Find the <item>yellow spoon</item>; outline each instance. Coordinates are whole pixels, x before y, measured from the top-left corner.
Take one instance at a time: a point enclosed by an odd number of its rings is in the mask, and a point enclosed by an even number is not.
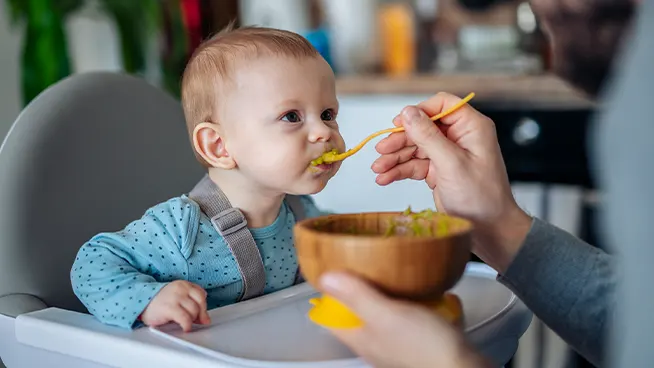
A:
[[[404,127],[397,127],[382,130],[372,134],[363,140],[363,141],[353,148],[343,153],[338,153],[336,149],[323,153],[320,157],[310,162],[313,167],[325,163],[331,163],[342,160],[356,153],[367,143],[374,138],[384,134],[405,131]],[[447,110],[440,113],[430,118],[430,120],[435,121],[440,119],[454,112],[470,101],[475,96],[475,92],[469,94],[456,104]]]

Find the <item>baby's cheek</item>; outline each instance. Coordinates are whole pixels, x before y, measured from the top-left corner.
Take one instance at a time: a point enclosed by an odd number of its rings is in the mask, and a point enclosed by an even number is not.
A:
[[[239,165],[244,169],[246,165],[249,172],[257,172],[266,175],[289,175],[301,168],[304,169],[309,163],[303,142],[298,143],[294,141],[277,137],[274,138],[270,135],[263,137],[257,133],[257,137],[251,137],[245,146],[241,146],[238,153]]]
[[[255,162],[250,170],[258,177],[260,181],[266,182],[273,186],[284,186],[293,181],[297,180],[297,176],[308,166],[308,162],[300,165],[298,156],[288,151],[282,151],[275,153],[271,153],[266,156],[261,156],[261,160]]]
[[[266,156],[266,160],[268,167],[274,171],[287,171],[289,167],[293,165],[297,162],[298,158],[297,154],[289,150],[284,150],[280,147],[277,151],[271,152]]]
[[[336,148],[338,148],[339,152],[343,152],[344,151],[346,146],[343,138],[339,131],[336,131],[335,135],[334,136],[336,143]]]
[[[234,151],[233,156],[241,166],[247,165],[249,167],[260,167],[277,159],[275,153],[276,149],[275,145],[265,141],[251,139],[249,140],[240,142]]]

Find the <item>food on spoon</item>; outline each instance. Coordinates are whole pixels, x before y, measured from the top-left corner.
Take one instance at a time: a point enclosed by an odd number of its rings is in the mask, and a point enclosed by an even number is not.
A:
[[[324,153],[319,157],[311,161],[311,166],[317,166],[326,163],[332,163],[336,161],[339,161],[351,156],[357,152],[368,142],[379,135],[404,131],[404,127],[396,127],[378,131],[370,135],[355,147],[345,152],[340,153],[335,149]],[[436,121],[454,112],[469,102],[475,95],[475,93],[470,93],[469,95],[450,108],[438,114],[431,117],[429,120]]]

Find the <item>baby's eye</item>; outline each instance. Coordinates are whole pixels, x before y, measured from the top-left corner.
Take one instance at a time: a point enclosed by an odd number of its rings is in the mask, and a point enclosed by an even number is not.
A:
[[[282,119],[291,123],[295,123],[302,122],[298,113],[294,111],[292,111],[285,114]]]
[[[323,111],[321,115],[321,119],[324,121],[331,121],[335,119],[335,114],[333,110],[329,109],[324,111]]]

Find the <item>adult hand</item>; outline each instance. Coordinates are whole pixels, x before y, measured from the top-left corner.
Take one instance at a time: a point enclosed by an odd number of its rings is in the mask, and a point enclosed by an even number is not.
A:
[[[370,364],[377,368],[389,367],[398,368],[418,368],[449,367],[455,368],[488,367],[487,362],[469,347],[461,333],[452,326],[423,307],[390,299],[380,293],[356,277],[345,274],[327,274],[321,280],[321,285],[324,291],[342,302],[363,320],[365,326],[355,329],[337,329],[331,330],[335,336]]]
[[[519,249],[531,225],[531,218],[519,208],[513,196],[499,146],[493,121],[467,104],[435,124],[428,118],[456,104],[461,98],[445,93],[440,93],[415,106],[406,107],[393,121],[396,126],[404,126],[405,132],[392,134],[378,143],[376,149],[382,155],[372,165],[373,171],[378,174],[377,183],[383,186],[404,179],[424,180],[433,191],[434,202],[439,211],[471,220],[475,227],[473,250],[480,258],[500,272],[505,271]]]

